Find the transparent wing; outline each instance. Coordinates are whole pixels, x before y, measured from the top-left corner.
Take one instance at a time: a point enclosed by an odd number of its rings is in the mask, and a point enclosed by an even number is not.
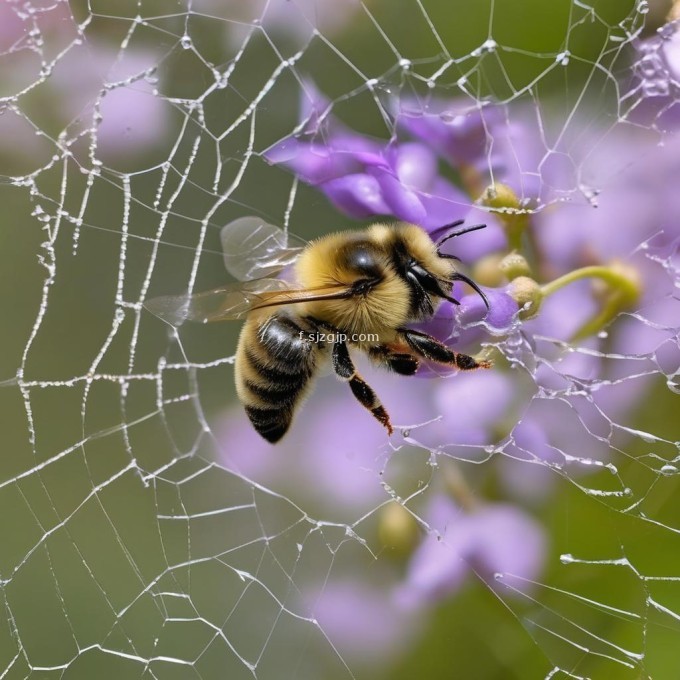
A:
[[[285,290],[288,286],[284,280],[263,278],[256,281],[240,282],[229,284],[219,288],[191,295],[163,296],[147,301],[144,306],[155,315],[174,326],[178,326],[187,320],[205,323],[222,319],[242,319],[259,302],[263,302],[266,295],[276,291]]]
[[[259,280],[240,282],[192,295],[164,296],[147,301],[144,306],[153,314],[174,326],[179,326],[186,320],[204,323],[217,321],[242,319],[252,310],[311,301],[348,298],[352,295],[351,289],[343,285],[337,285],[313,289],[295,289],[288,283],[280,279],[263,278]]]
[[[306,244],[303,240],[255,216],[238,218],[224,226],[221,231],[221,240],[224,257],[225,267],[230,274],[240,281],[247,281],[273,276],[287,267],[293,264]]]

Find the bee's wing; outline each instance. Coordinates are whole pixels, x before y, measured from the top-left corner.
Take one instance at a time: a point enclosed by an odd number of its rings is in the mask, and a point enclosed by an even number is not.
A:
[[[224,257],[225,267],[230,274],[240,281],[247,281],[273,276],[294,262],[306,244],[304,241],[275,226],[270,224],[255,216],[238,218],[224,226],[221,231],[221,240]]]
[[[164,296],[147,301],[144,306],[155,315],[174,326],[178,326],[188,320],[203,323],[226,320],[236,320],[244,318],[250,311],[270,307],[319,300],[349,298],[352,294],[351,289],[343,284],[313,289],[297,289],[281,279],[263,278],[251,281],[240,282],[192,295]]]

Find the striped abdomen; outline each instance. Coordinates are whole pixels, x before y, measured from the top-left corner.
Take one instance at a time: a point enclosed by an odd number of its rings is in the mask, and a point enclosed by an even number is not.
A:
[[[237,393],[254,427],[264,438],[273,443],[279,440],[288,430],[295,411],[312,377],[316,362],[318,347],[310,338],[311,329],[301,320],[294,320],[283,312],[264,319],[248,318],[241,333],[236,357],[235,372]]]

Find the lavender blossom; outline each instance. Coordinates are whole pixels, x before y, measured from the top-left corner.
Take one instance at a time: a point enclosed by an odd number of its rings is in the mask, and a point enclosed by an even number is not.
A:
[[[417,634],[421,632],[425,619],[405,610],[388,590],[354,579],[325,582],[318,592],[309,596],[310,606],[319,625],[338,650],[343,658],[353,658],[365,665],[383,663],[412,643]]]
[[[524,583],[533,581],[541,571],[545,553],[545,540],[542,530],[536,522],[515,506],[504,504],[491,504],[464,511],[446,496],[440,495],[433,500],[424,516],[431,531],[412,556],[405,581],[395,592],[395,597],[401,605],[410,608],[422,606],[425,602],[436,602],[460,588],[468,574],[472,571],[491,585],[497,578],[517,579],[513,586],[522,589]]]
[[[324,144],[292,138],[280,142],[266,151],[265,158],[272,163],[286,165],[305,181],[319,188],[340,209],[352,217],[363,218],[375,215],[392,215],[404,221],[420,224],[426,228],[436,228],[467,213],[465,195],[437,174],[436,156],[424,146],[416,143],[380,148],[374,141],[359,135],[332,132]]]
[[[629,90],[624,99],[629,105],[629,118],[635,122],[645,125],[651,124],[661,131],[677,129],[680,117],[680,20],[676,19],[658,29],[656,35],[638,42],[633,77]]]
[[[452,295],[462,304],[443,303],[431,320],[417,326],[461,352],[478,353],[480,345],[498,346],[495,369],[448,376],[443,367],[424,366],[420,372],[432,381],[365,374],[400,427],[387,448],[384,433],[345,395],[330,396],[325,385],[323,398],[306,407],[317,424],[291,432],[291,449],[304,459],[303,471],[312,470],[319,512],[340,504],[344,518],[364,517],[386,497],[378,481],[403,451],[426,450],[435,461],[494,462],[502,501],[485,501],[470,491],[466,500],[436,484],[408,501],[428,526],[428,535],[408,554],[406,577],[386,579],[378,609],[389,616],[383,595],[389,591],[398,606],[423,615],[429,606],[455,594],[472,572],[495,590],[504,582],[521,591],[539,577],[547,551],[542,527],[511,501],[537,504],[550,494],[560,474],[580,484],[581,472],[605,471],[612,496],[626,494],[612,458],[617,422],[623,422],[662,365],[670,372],[679,370],[677,307],[667,250],[677,249],[678,227],[671,217],[680,212],[674,181],[680,173],[676,139],[651,150],[645,135],[630,135],[630,130],[599,132],[597,146],[588,134],[568,145],[569,155],[554,148],[548,153],[525,119],[526,109],[510,117],[510,110],[487,106],[470,109],[455,101],[405,102],[394,112],[397,136],[386,144],[353,132],[331,116],[329,102],[310,85],[303,110],[300,134],[283,139],[264,153],[270,163],[285,165],[304,181],[321,190],[338,208],[355,217],[386,215],[420,224],[431,231],[458,218],[490,225],[486,229],[452,242],[450,251],[469,263],[489,302],[488,311],[481,297],[456,284]],[[606,189],[595,211],[594,194],[532,214],[516,210],[571,196],[577,183],[574,170],[578,165],[584,195],[589,178],[598,179]],[[366,583],[357,575],[353,588],[342,581],[347,600],[360,599]],[[352,640],[339,604],[335,628],[340,639]],[[501,198],[495,205],[483,191],[493,180]],[[351,435],[338,424],[338,414],[356,424]],[[583,481],[583,490],[599,494],[598,482]],[[483,281],[481,260],[491,264],[491,276]],[[287,471],[281,467],[272,479],[285,483]],[[654,235],[661,223],[666,233]],[[450,165],[444,178],[441,165]]]
[[[301,134],[285,138],[268,149],[264,155],[271,164],[284,164],[306,182],[319,188],[342,211],[353,217],[362,218],[378,215],[391,215],[402,220],[418,224],[427,229],[439,227],[467,215],[469,200],[463,192],[439,174],[436,153],[418,142],[383,144],[347,129],[327,113],[329,102],[311,83],[306,83],[301,101],[301,122],[304,128]]]
[[[517,197],[519,207],[534,207],[551,201],[570,192],[577,184],[569,163],[560,162],[564,157],[553,148],[551,157],[547,157],[545,151],[536,141],[536,130],[541,129],[539,111],[527,109],[521,112],[514,108],[511,116],[506,108],[486,102],[472,104],[458,100],[433,98],[426,101],[407,99],[394,105],[393,110],[398,127],[436,151],[449,166],[457,170],[465,187],[476,197],[488,187],[500,183],[511,187]],[[561,146],[567,147],[566,139]]]

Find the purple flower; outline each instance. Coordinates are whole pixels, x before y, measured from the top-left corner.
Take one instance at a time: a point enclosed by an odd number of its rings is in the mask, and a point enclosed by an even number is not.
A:
[[[405,582],[395,591],[396,600],[408,608],[419,607],[428,602],[436,602],[458,590],[470,572],[492,585],[499,579],[516,589],[525,591],[542,570],[546,550],[544,533],[538,524],[526,514],[514,506],[505,504],[488,504],[466,512],[460,508],[448,497],[440,495],[433,500],[425,517],[431,531],[411,558]]]
[[[672,384],[680,368],[677,292],[680,199],[675,188],[680,171],[677,139],[669,138],[664,147],[650,146],[647,138],[627,130],[599,130],[571,122],[556,145],[535,133],[541,122],[536,111],[485,106],[465,110],[458,102],[404,103],[395,113],[397,136],[385,144],[348,130],[330,115],[330,104],[310,87],[300,134],[283,140],[266,151],[268,161],[284,165],[324,193],[344,212],[359,217],[384,214],[422,224],[431,230],[458,217],[490,225],[484,230],[451,242],[450,251],[469,265],[488,253],[485,263],[499,263],[493,286],[484,288],[489,304],[457,282],[453,294],[462,304],[443,303],[431,320],[417,326],[462,352],[477,354],[480,344],[496,345],[495,368],[449,375],[443,366],[424,365],[420,373],[439,376],[433,381],[366,374],[371,384],[391,386],[377,390],[388,410],[402,413],[395,421],[405,426],[386,447],[384,433],[345,396],[324,385],[324,396],[306,407],[314,418],[303,433],[291,433],[291,452],[301,450],[302,469],[314,479],[316,508],[341,507],[343,518],[368,517],[386,496],[377,481],[402,458],[420,447],[436,461],[493,462],[494,487],[507,499],[536,504],[547,499],[559,477],[567,477],[587,493],[606,499],[629,495],[613,453],[631,433],[624,423],[661,368]],[[460,588],[472,571],[494,589],[524,590],[540,575],[546,550],[543,530],[528,514],[508,503],[445,496],[433,476],[434,500],[416,492],[405,505],[427,523],[428,535],[410,556],[404,581],[386,580],[377,609],[385,615],[384,593],[391,590],[396,604],[418,613]],[[483,188],[493,179],[507,184],[509,196],[534,207],[552,200],[550,208],[525,217],[525,240],[512,233],[510,221],[469,207],[473,200],[441,174],[445,163],[468,191],[475,182]],[[593,200],[561,204],[557,199],[571,197],[579,182],[584,194],[603,189],[597,211]],[[528,282],[529,300],[540,313],[533,319],[520,307],[518,286]],[[348,634],[342,604],[336,603],[339,636]],[[355,424],[351,433],[337,423],[340,412]],[[510,250],[526,247],[525,261]],[[481,479],[490,466],[474,466]],[[351,593],[362,595],[363,581]],[[602,273],[619,275],[618,283]]]
[[[575,180],[570,181],[565,175],[571,176],[571,168],[559,167],[549,160],[536,132],[541,124],[536,112],[514,108],[511,115],[506,107],[484,103],[473,105],[463,101],[446,99],[430,99],[425,102],[407,99],[394,106],[398,126],[433,149],[453,168],[459,171],[465,184],[478,196],[488,186],[498,182],[511,186],[518,198],[520,205],[536,205],[556,198],[555,188],[570,190],[576,186]]]
[[[637,57],[634,61],[633,78],[629,90],[621,100],[629,105],[628,117],[638,124],[651,125],[661,130],[670,130],[677,129],[680,118],[680,108],[678,104],[680,92],[680,21],[675,20],[658,29],[656,35],[637,43]]]
[[[470,199],[459,189],[440,175],[436,153],[422,144],[415,142],[394,142],[385,144],[349,130],[327,113],[330,104],[311,83],[305,83],[301,104],[303,131],[298,135],[285,138],[265,151],[264,156],[271,163],[285,165],[306,182],[319,188],[337,207],[351,216],[361,218],[377,215],[387,215],[428,228],[435,228],[466,216]]]
[[[449,302],[443,302],[430,320],[412,325],[412,327],[427,333],[459,351],[467,352],[474,351],[481,341],[489,335],[502,336],[509,334],[517,323],[518,304],[511,296],[511,286],[496,289],[482,287],[489,303],[488,311],[482,298],[475,292],[460,297],[460,285],[455,285],[453,296],[459,298],[460,306]],[[457,372],[456,369],[423,362],[417,375],[425,377],[440,376]]]
[[[437,151],[453,167],[471,166],[480,172],[486,172],[493,142],[490,130],[502,122],[502,110],[492,105],[471,105],[462,101],[446,99],[431,99],[426,102],[406,99],[394,105],[397,124],[411,135],[425,142]]]
[[[429,228],[435,228],[463,216],[467,212],[465,195],[450,183],[437,175],[437,163],[435,154],[422,145],[411,143],[381,148],[371,139],[358,135],[331,132],[322,144],[312,139],[308,141],[292,138],[281,141],[265,152],[265,158],[272,163],[286,165],[305,181],[319,188],[341,210],[351,216],[361,218],[377,215],[388,215]]]
[[[319,592],[309,596],[311,610],[320,627],[344,659],[350,658],[363,665],[383,663],[404,649],[420,631],[425,619],[403,610],[386,589],[354,578],[325,582]]]

